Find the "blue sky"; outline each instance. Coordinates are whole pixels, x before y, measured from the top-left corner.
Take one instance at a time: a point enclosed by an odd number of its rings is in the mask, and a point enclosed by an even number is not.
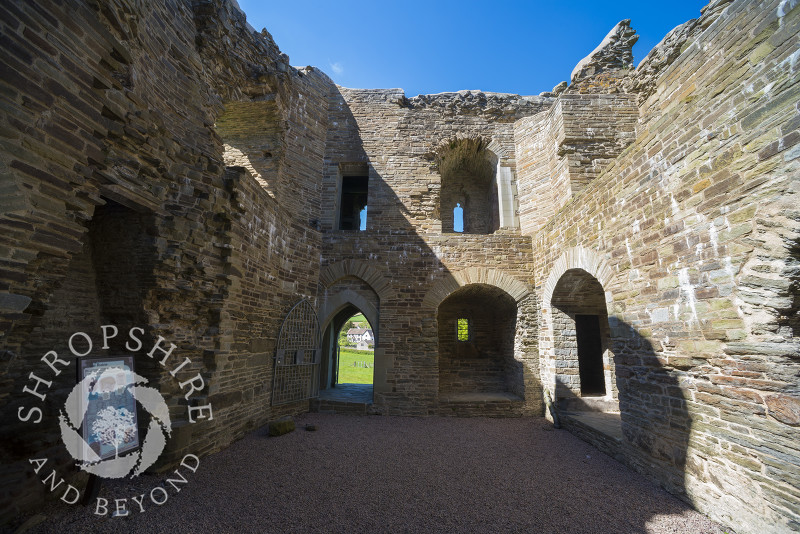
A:
[[[313,65],[321,69],[340,85],[355,88],[403,88],[408,96],[466,89],[534,95],[549,90],[562,80],[567,80],[576,63],[591,52],[617,22],[629,17],[640,38],[634,48],[634,59],[637,64],[673,27],[699,15],[707,0],[676,0],[671,2],[621,1],[612,2],[580,0],[546,2],[499,0],[477,2],[444,0],[394,2],[345,0],[341,1],[271,2],[260,0],[237,0],[255,30],[267,29],[294,66]]]

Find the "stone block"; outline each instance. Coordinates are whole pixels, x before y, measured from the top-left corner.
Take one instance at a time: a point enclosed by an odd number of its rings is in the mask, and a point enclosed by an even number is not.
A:
[[[17,313],[23,312],[33,300],[30,297],[11,293],[0,293],[0,311],[6,312]]]
[[[764,397],[765,402],[770,416],[783,423],[792,426],[800,426],[800,399],[794,396],[780,394],[775,395],[769,395]]]
[[[268,426],[268,433],[270,437],[277,437],[291,432],[295,430],[295,424],[294,420],[290,417],[286,417],[279,420],[270,422]]]

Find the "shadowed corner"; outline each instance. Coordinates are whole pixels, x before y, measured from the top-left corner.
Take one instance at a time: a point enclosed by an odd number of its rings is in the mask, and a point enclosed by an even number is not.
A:
[[[618,409],[610,402],[601,398],[576,394],[561,378],[557,378],[558,406],[562,426],[617,460],[657,483],[670,493],[687,502],[693,502],[685,487],[687,456],[692,424],[680,383],[685,374],[680,370],[663,365],[650,342],[631,325],[611,315],[608,319],[610,327],[613,362],[618,399]],[[652,510],[653,517],[663,512]]]
[[[681,383],[688,375],[677,367],[664,365],[666,360],[635,327],[616,316],[608,314],[609,297],[599,279],[583,268],[564,268],[561,276],[553,275],[552,293],[545,292],[545,329],[551,336],[553,363],[554,403],[562,426],[617,460],[649,478],[680,499],[691,503],[685,484],[686,459],[692,423]],[[586,268],[595,273],[603,273],[602,267],[585,262]]]

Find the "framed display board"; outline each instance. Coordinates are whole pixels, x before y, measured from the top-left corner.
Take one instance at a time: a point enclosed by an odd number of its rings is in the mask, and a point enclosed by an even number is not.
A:
[[[78,380],[82,381],[90,377],[87,394],[84,398],[88,403],[81,429],[83,439],[88,445],[102,460],[115,457],[140,447],[137,413],[137,402],[132,391],[132,386],[135,382],[134,373],[134,360],[132,355],[108,358],[80,358],[78,369]]]

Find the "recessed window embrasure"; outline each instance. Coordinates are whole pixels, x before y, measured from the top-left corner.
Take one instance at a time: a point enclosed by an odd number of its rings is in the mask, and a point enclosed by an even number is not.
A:
[[[457,321],[457,337],[458,341],[464,342],[469,341],[470,334],[469,327],[469,320],[466,318],[458,318]]]

